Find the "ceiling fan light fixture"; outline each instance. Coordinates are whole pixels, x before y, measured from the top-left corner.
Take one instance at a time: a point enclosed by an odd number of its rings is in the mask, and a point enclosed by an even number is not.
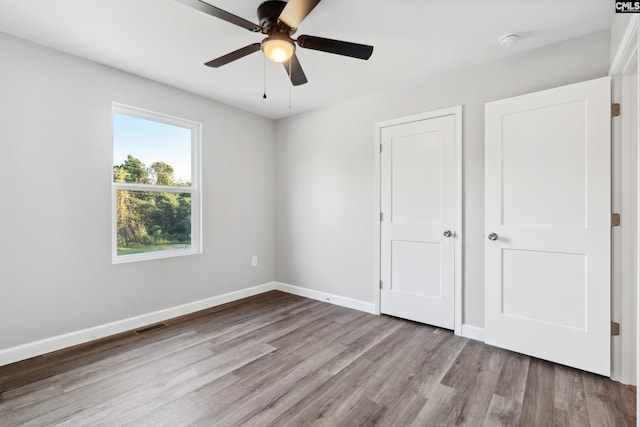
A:
[[[281,63],[288,61],[293,56],[295,49],[293,42],[287,39],[268,37],[262,43],[262,50],[267,57],[274,62]]]

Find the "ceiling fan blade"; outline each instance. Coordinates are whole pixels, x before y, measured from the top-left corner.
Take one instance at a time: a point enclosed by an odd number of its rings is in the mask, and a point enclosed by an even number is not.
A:
[[[288,75],[290,72],[290,78],[293,86],[297,86],[308,83],[308,81],[299,61],[295,53],[290,60],[290,65],[288,61],[283,64]]]
[[[296,29],[300,24],[320,1],[321,0],[289,0],[279,17],[279,21],[283,23],[292,29]]]
[[[297,43],[299,47],[315,50],[361,59],[365,60],[369,59],[373,52],[373,46],[366,45],[342,41],[312,36],[303,35],[297,38]]]
[[[200,0],[174,0],[192,8],[200,11],[223,20],[254,32],[261,32],[261,28],[260,26],[242,18],[225,11]]]
[[[205,63],[206,66],[217,68],[239,59],[258,51],[261,49],[261,43],[255,43],[237,50],[218,58]]]

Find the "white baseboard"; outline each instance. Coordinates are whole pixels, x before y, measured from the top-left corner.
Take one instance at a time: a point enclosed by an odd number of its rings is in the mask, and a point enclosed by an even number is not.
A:
[[[484,342],[484,338],[485,332],[484,328],[479,327],[467,324],[463,324],[462,327],[461,336],[467,338],[475,340]]]
[[[225,294],[141,315],[122,320],[53,337],[5,349],[0,350],[0,366],[12,363],[91,341],[134,329],[144,326],[213,307],[276,289],[276,282],[270,282],[264,284]]]
[[[279,282],[275,282],[275,289],[292,294],[329,303],[357,310],[373,314],[375,314],[375,307],[373,303],[363,301],[328,293],[292,285]]]

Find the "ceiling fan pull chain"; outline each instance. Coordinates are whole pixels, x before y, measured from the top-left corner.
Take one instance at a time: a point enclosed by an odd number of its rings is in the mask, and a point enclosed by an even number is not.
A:
[[[293,85],[289,84],[289,108],[291,111],[292,105],[292,100],[291,102],[292,96],[292,86]],[[291,68],[292,60],[290,57],[289,62],[288,72],[289,76],[289,80],[291,80],[291,74],[292,76]]]
[[[267,99],[266,90],[266,58],[267,57],[263,56],[263,99]]]

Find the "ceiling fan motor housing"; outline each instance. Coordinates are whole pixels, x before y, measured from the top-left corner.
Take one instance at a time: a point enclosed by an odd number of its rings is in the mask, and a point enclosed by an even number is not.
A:
[[[289,28],[278,20],[279,17],[287,4],[285,1],[271,0],[262,3],[258,8],[257,12],[260,25],[264,34],[272,35],[273,34],[285,34],[288,36],[293,33]]]

